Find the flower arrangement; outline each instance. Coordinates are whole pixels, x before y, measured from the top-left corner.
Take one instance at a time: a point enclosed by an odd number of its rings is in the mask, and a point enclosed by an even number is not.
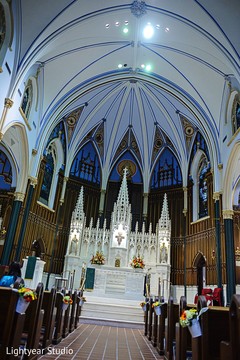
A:
[[[159,301],[157,301],[152,304],[152,308],[154,308],[162,305],[161,304]]]
[[[135,256],[134,256],[130,264],[131,266],[131,267],[135,268],[139,268],[143,269],[145,266],[145,264],[142,257],[138,256],[139,257]]]
[[[73,302],[73,301],[70,296],[67,295],[63,297],[63,303],[67,305],[74,303]]]
[[[105,263],[105,258],[102,252],[98,251],[97,250],[96,255],[93,255],[90,261],[91,261],[91,264],[95,264],[102,265]]]
[[[183,310],[183,311],[180,317],[180,325],[183,327],[187,327],[192,326],[192,323],[194,319],[198,319],[198,313],[196,309],[193,308],[188,310]]]
[[[37,299],[37,295],[35,291],[29,288],[24,287],[26,286],[21,285],[18,290],[19,296],[27,302],[29,303],[30,302]]]

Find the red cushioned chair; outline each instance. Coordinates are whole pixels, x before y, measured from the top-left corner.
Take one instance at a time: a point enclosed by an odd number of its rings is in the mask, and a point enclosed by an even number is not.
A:
[[[221,293],[222,289],[220,288],[214,288],[212,296],[213,300],[213,305],[218,306],[222,306],[221,299]]]

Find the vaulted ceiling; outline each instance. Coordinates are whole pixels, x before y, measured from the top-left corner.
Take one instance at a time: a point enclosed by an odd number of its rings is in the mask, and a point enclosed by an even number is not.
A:
[[[240,77],[239,57],[240,47],[239,35],[240,31],[240,0],[184,0],[180,1],[158,0],[137,1],[101,0],[76,0],[38,1],[24,0],[19,7],[22,17],[19,27],[20,45],[18,73],[24,75],[30,67],[40,63],[43,74],[42,89],[44,95],[42,103],[41,132],[63,118],[78,112],[80,115],[75,124],[75,130],[68,147],[68,158],[73,159],[79,146],[88,133],[99,126],[103,126],[104,144],[102,167],[106,177],[111,169],[124,137],[133,140],[139,155],[138,161],[144,178],[148,178],[154,165],[156,144],[169,144],[175,152],[183,171],[187,169],[192,139],[198,129],[207,141],[212,162],[221,163],[220,146],[220,130],[223,119],[221,108],[225,100],[227,83]],[[150,23],[155,31],[150,39],[144,39],[143,28]],[[151,64],[151,70],[146,69],[147,64]],[[125,27],[129,31],[124,33]]]

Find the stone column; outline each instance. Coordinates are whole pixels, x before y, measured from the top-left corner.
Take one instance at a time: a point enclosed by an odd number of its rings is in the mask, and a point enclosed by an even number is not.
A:
[[[221,237],[220,218],[220,193],[216,192],[213,194],[214,204],[214,210],[215,224],[216,244],[217,265],[217,286],[220,288],[222,288],[222,263],[221,244]]]
[[[223,210],[224,227],[225,237],[226,259],[226,266],[227,288],[227,304],[229,307],[232,297],[232,295],[236,293],[236,283],[235,262],[234,240],[233,225],[233,210]]]
[[[183,232],[182,237],[183,235],[184,251],[184,295],[187,299],[187,285],[186,278],[187,280],[186,267],[186,261],[187,257],[186,248],[186,240],[187,218],[187,211],[188,203],[187,199],[188,193],[188,189],[187,187],[183,187],[184,195],[184,203],[183,216],[184,214],[183,223]]]
[[[16,193],[15,194],[15,200],[14,200],[10,219],[9,224],[6,235],[3,252],[1,260],[1,264],[4,265],[8,265],[9,263],[10,257],[12,250],[15,235],[17,226],[19,220],[19,216],[23,201],[24,201],[25,194],[18,192]]]
[[[13,103],[13,101],[9,98],[5,98],[4,107],[0,122],[0,141],[2,140],[3,136],[2,130],[3,126],[4,123],[7,115],[8,110],[12,107]]]
[[[27,224],[28,216],[29,216],[30,208],[32,201],[34,191],[35,187],[37,184],[37,178],[31,177],[30,178],[30,182],[27,196],[26,203],[23,216],[20,232],[19,234],[17,247],[15,257],[15,261],[20,261],[20,257],[24,238]]]
[[[101,189],[100,198],[99,209],[99,213],[100,225],[102,228],[104,220],[103,218],[103,214],[105,201],[106,191],[105,189]]]
[[[143,222],[146,222],[147,221],[148,205],[148,198],[149,194],[148,193],[144,193],[143,196]]]

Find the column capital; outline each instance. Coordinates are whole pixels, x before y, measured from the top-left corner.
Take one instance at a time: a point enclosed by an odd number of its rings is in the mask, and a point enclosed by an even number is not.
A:
[[[146,198],[150,197],[149,196],[149,193],[143,193],[143,197]]]
[[[36,184],[37,186],[38,179],[35,177],[29,176],[30,184],[31,185],[35,188]]]
[[[69,177],[64,176],[64,177],[63,181],[66,182],[69,180]]]
[[[100,190],[101,194],[106,194],[106,189],[102,189]]]
[[[221,193],[219,192],[214,192],[213,195],[213,200],[216,201],[220,200],[220,197]]]
[[[20,201],[23,202],[25,197],[25,193],[19,192],[15,192],[14,195],[16,201]]]
[[[4,104],[7,109],[8,107],[8,109],[12,107],[13,103],[14,103],[13,100],[12,100],[9,98],[5,98]]]
[[[186,192],[188,191],[188,187],[183,187],[183,191]]]
[[[231,209],[224,209],[226,210],[222,210],[223,218],[224,219],[232,219],[234,214],[234,211]]]
[[[184,217],[185,216],[186,216],[188,211],[185,207],[183,210]]]

